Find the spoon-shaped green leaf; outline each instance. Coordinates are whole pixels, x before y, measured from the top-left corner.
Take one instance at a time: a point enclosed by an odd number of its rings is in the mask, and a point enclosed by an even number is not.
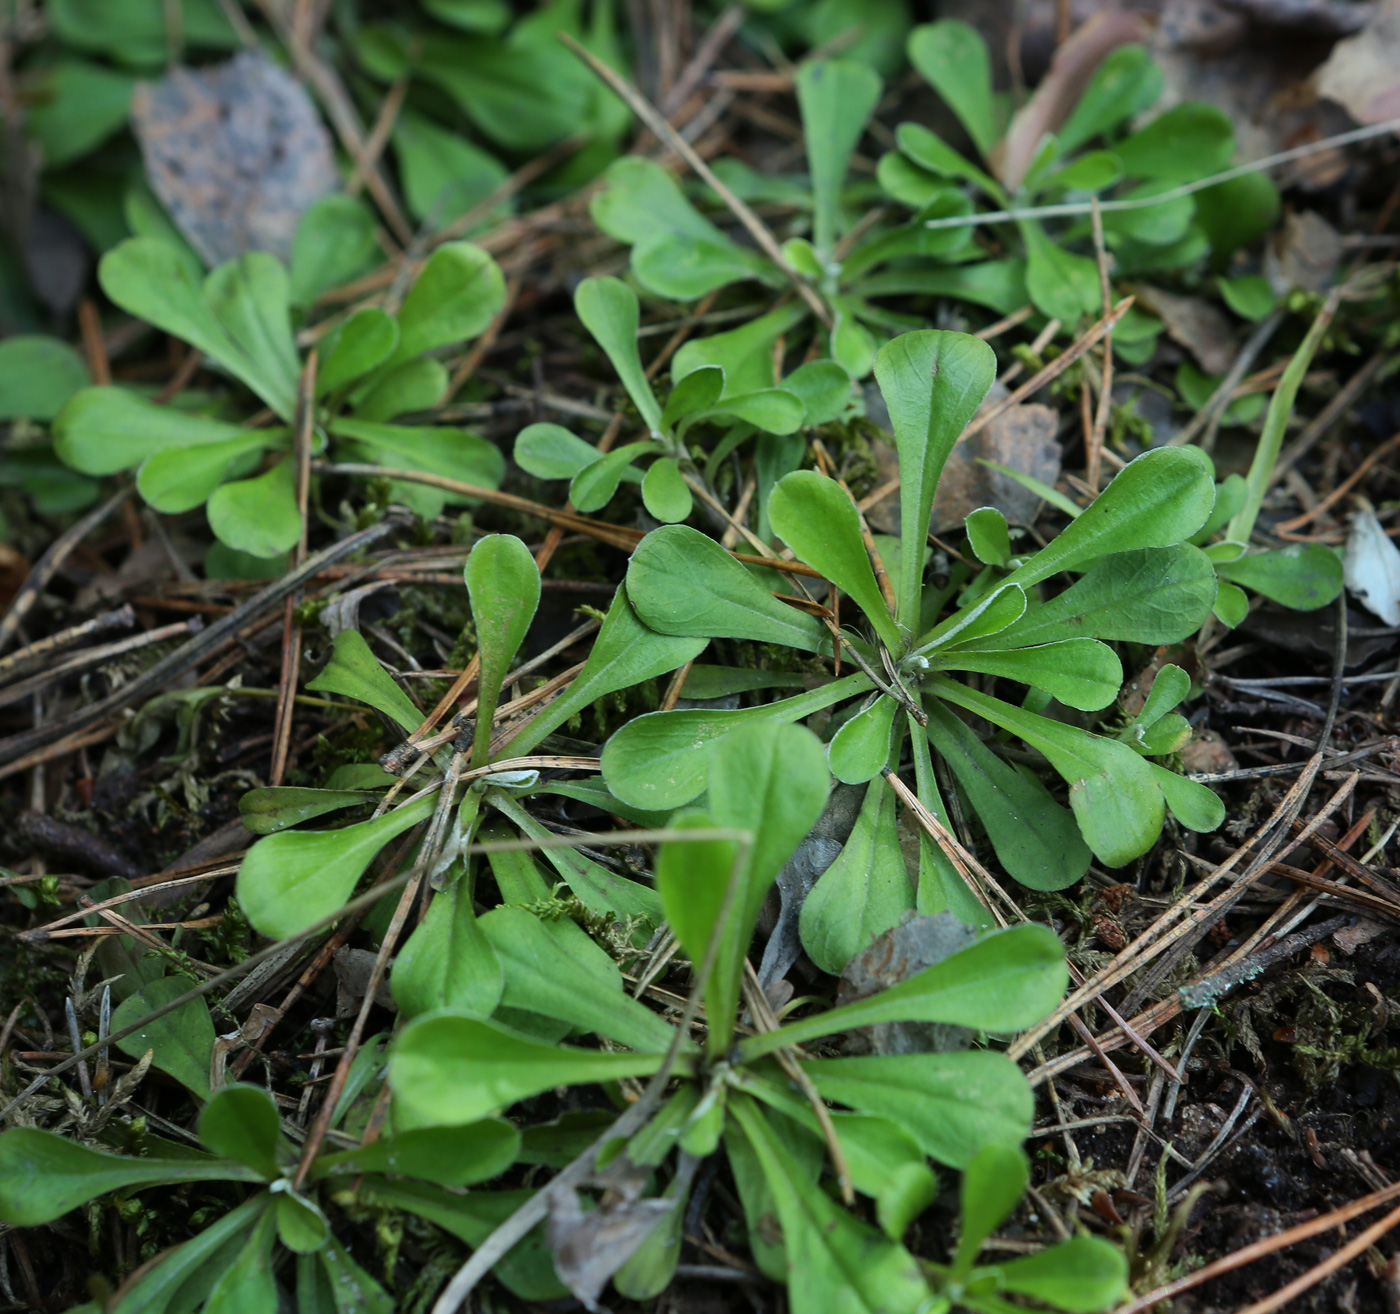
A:
[[[586,278],[575,292],[575,309],[580,319],[608,356],[649,430],[659,434],[662,428],[662,412],[643,370],[637,345],[639,307],[635,293],[618,278]]]
[[[707,535],[686,526],[670,525],[649,533],[635,550],[627,568],[627,592],[639,617],[649,626],[663,634],[750,639],[817,653],[831,652],[831,637],[816,618],[777,600],[739,561]]]
[[[431,815],[437,799],[427,795],[378,818],[335,830],[316,832],[287,831],[265,837],[251,847],[239,871],[236,886],[239,902],[252,925],[262,934],[279,939],[298,934],[317,921],[334,914],[344,905],[371,859],[392,838]]]
[[[784,477],[769,494],[768,513],[774,531],[806,562],[852,598],[865,614],[886,647],[898,656],[905,646],[904,635],[891,616],[879,588],[861,534],[858,511],[845,490],[833,480],[814,471],[796,471]],[[917,551],[903,559],[918,561]],[[910,571],[911,579],[917,584],[918,575]]]
[[[927,537],[936,485],[952,447],[991,387],[996,371],[995,356],[988,344],[969,335],[944,331],[918,331],[900,335],[882,347],[875,360],[875,374],[888,409],[898,452],[901,481],[901,561],[920,562]],[[909,570],[902,577],[896,615],[912,633],[918,625],[921,584],[920,572]]]
[[[840,197],[850,159],[881,94],[881,79],[868,64],[852,60],[811,60],[798,67],[796,87],[813,190],[813,240],[820,259],[832,260],[840,211]]]
[[[541,590],[539,571],[526,545],[513,535],[493,534],[479,540],[465,563],[464,575],[478,638],[480,661],[477,710],[472,756],[474,768],[487,765],[494,717],[503,680],[536,612]]]

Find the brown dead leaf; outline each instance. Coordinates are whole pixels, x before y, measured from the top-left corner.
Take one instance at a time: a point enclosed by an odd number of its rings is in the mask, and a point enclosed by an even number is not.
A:
[[[937,486],[930,527],[935,534],[960,529],[969,512],[988,505],[1001,510],[1009,522],[1022,525],[1034,519],[1042,499],[1008,476],[981,463],[989,460],[1029,475],[1052,487],[1060,474],[1064,450],[1055,438],[1059,418],[1052,406],[1018,403],[981,430],[953,447]],[[897,490],[867,510],[867,521],[876,532],[899,534],[899,496]],[[870,444],[880,484],[898,475],[898,457],[893,445],[877,441]],[[1006,389],[998,383],[988,396],[984,409],[998,403],[1006,394]]]
[[[1049,68],[1030,100],[1014,115],[1007,132],[988,161],[1007,189],[1013,191],[1020,185],[1047,133],[1054,133],[1069,116],[1100,63],[1117,47],[1143,39],[1147,31],[1142,19],[1115,7],[1100,10],[1075,30],[1068,39],[1056,49]]]
[[[1322,293],[1330,287],[1343,255],[1342,236],[1324,219],[1314,211],[1298,213],[1290,211],[1285,214],[1281,227],[1268,238],[1265,253],[1265,273],[1275,292],[1281,296],[1294,289]]]
[[[966,947],[978,937],[976,931],[947,912],[925,917],[908,912],[900,923],[875,939],[869,947],[850,960],[842,974],[837,993],[837,1007],[884,992]],[[972,1033],[963,1027],[917,1022],[899,1022],[854,1029],[847,1038],[847,1052],[883,1055],[963,1050],[971,1043]]]
[[[179,66],[160,82],[140,85],[132,97],[132,118],[151,186],[191,245],[212,266],[253,250],[266,251],[288,261],[295,229],[305,208],[338,185],[330,139],[306,91],[291,75],[260,54],[245,51],[224,64],[193,70]]]
[[[1319,94],[1344,106],[1360,124],[1374,124],[1400,117],[1400,0],[1385,0],[1366,27],[1355,35],[1338,42],[1319,72],[1316,83]]]
[[[1348,956],[1354,954],[1357,949],[1393,929],[1384,923],[1365,918],[1362,918],[1354,924],[1340,929],[1333,933],[1332,940],[1337,949]]]
[[[1195,733],[1192,739],[1181,750],[1182,770],[1188,774],[1216,774],[1238,769],[1238,761],[1220,734],[1211,730],[1200,730]]]
[[[1169,337],[1189,351],[1206,375],[1223,376],[1234,363],[1239,348],[1230,320],[1219,307],[1201,297],[1177,294],[1149,285],[1138,285],[1133,288],[1139,304],[1162,318]]]
[[[549,1190],[547,1234],[558,1276],[588,1311],[601,1311],[597,1298],[613,1275],[633,1255],[656,1226],[677,1206],[674,1200],[638,1197],[646,1176],[645,1172],[621,1182],[614,1181],[593,1210],[585,1210],[579,1193],[571,1188]]]

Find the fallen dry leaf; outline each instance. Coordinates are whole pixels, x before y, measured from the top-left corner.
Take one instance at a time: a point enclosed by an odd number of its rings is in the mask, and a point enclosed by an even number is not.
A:
[[[900,923],[875,939],[869,947],[850,960],[842,974],[837,993],[838,1007],[885,991],[970,945],[977,937],[977,932],[948,912],[925,917],[908,912]],[[918,1022],[899,1022],[854,1029],[847,1038],[846,1052],[884,1055],[952,1051],[968,1048],[973,1035],[968,1029],[956,1026]]]
[[[1238,761],[1220,734],[1211,730],[1200,730],[1195,733],[1192,739],[1181,750],[1182,770],[1188,774],[1216,774],[1238,769]]]
[[[226,63],[196,70],[178,67],[159,83],[139,85],[132,98],[132,118],[151,186],[182,233],[205,261],[214,266],[253,250],[266,251],[288,261],[296,227],[306,207],[338,185],[330,139],[306,91],[292,76],[260,54],[245,51]]]
[[[1171,338],[1189,351],[1206,375],[1223,376],[1234,363],[1239,348],[1231,322],[1220,308],[1202,297],[1177,294],[1149,285],[1138,285],[1133,288],[1140,305],[1156,314],[1163,320],[1166,331]]]
[[[1342,237],[1326,220],[1312,210],[1301,213],[1287,212],[1279,229],[1269,236],[1265,250],[1265,274],[1276,294],[1281,296],[1294,289],[1322,293],[1330,287],[1343,255]]]
[[[1385,0],[1366,27],[1355,35],[1338,42],[1319,72],[1316,83],[1319,94],[1344,106],[1357,121],[1363,124],[1374,124],[1400,117],[1400,0]]]
[[[676,1201],[656,1198],[638,1198],[647,1174],[643,1171],[640,1175],[612,1182],[594,1209],[585,1212],[579,1192],[570,1188],[549,1190],[547,1232],[557,1275],[589,1312],[603,1309],[596,1300],[609,1280],[637,1250],[651,1232],[676,1205]]]
[[[1014,191],[1023,180],[1047,134],[1056,132],[1068,118],[1099,65],[1112,51],[1125,44],[1142,40],[1147,30],[1141,18],[1116,8],[1105,8],[1085,21],[1056,49],[1049,68],[1030,100],[1014,116],[1005,135],[993,152],[989,163],[1009,191]]]

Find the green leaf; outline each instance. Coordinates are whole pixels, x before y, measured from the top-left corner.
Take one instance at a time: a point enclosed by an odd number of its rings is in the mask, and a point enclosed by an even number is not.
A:
[[[503,1005],[568,1022],[582,1032],[596,1032],[641,1053],[664,1053],[671,1043],[673,1027],[625,991],[622,976],[614,960],[575,923],[567,918],[547,922],[520,907],[498,907],[480,918],[480,928],[504,969]],[[665,893],[660,883],[658,867],[658,888],[665,907]]]
[[[120,387],[82,388],[59,412],[52,427],[56,452],[69,467],[93,475],[109,474],[135,466],[148,457],[167,448],[186,448],[205,444],[220,443],[246,436],[247,431],[238,426],[149,402]]]
[[[787,542],[799,558],[816,569],[855,601],[870,621],[886,647],[897,654],[904,649],[904,634],[891,616],[879,589],[861,535],[859,515],[848,493],[835,481],[814,471],[796,471],[784,477],[769,495],[768,512],[774,531]]]
[[[1141,454],[1120,471],[1095,501],[1048,545],[1006,579],[1027,588],[1060,571],[1079,569],[1102,556],[1136,549],[1173,547],[1197,531],[1209,515],[1215,496],[1206,456],[1194,447],[1157,448]]]
[[[61,59],[44,69],[35,81],[32,69],[27,70],[25,127],[41,154],[43,168],[48,172],[77,159],[98,146],[125,126],[136,79],[132,74],[82,60]]]
[[[613,793],[630,805],[662,812],[688,803],[705,789],[710,753],[723,737],[744,724],[757,721],[794,722],[844,699],[870,690],[868,678],[858,672],[794,697],[755,707],[724,711],[693,709],[651,713],[632,719],[615,732],[605,745],[602,757],[603,775]]]
[[[851,60],[818,60],[805,61],[797,70],[796,87],[814,199],[813,240],[820,261],[832,261],[840,220],[840,199],[850,159],[864,131],[865,125],[881,94],[881,79],[869,65]]]
[[[658,163],[640,156],[629,155],[618,159],[606,170],[601,187],[592,195],[589,205],[591,219],[604,233],[626,244],[637,244],[660,233],[685,236],[707,242],[725,241],[723,233],[700,214],[685,196],[673,175]]]
[[[949,1276],[964,1278],[972,1269],[981,1246],[1017,1205],[1030,1178],[1025,1158],[1019,1147],[992,1143],[980,1149],[966,1164],[961,1190],[961,1229]]]
[[[1073,328],[1083,316],[1096,316],[1103,309],[1097,262],[1068,250],[1061,244],[1051,240],[1039,223],[1023,219],[1018,224],[1027,253],[1025,287],[1031,301],[1046,316],[1058,319],[1067,327]]]
[[[693,504],[692,495],[675,460],[662,456],[650,465],[643,480],[641,489],[643,502],[648,512],[657,520],[667,523],[679,522],[689,517]]]
[[[965,525],[972,551],[980,562],[1004,569],[1008,564],[1011,556],[1009,529],[1004,514],[994,507],[985,507],[972,511],[966,518]]]
[[[742,885],[715,968],[716,979],[728,981],[732,999],[737,1000],[744,962],[763,903],[779,872],[821,816],[830,786],[822,745],[806,727],[763,721],[744,725],[725,736],[709,754],[708,805],[718,825],[748,831],[754,838],[742,876]],[[707,1011],[714,1053],[729,1045],[736,1007],[724,1012]]]
[[[358,1265],[335,1237],[331,1236],[326,1244],[314,1255],[303,1255],[298,1257],[298,1301],[303,1299],[302,1274],[316,1272],[315,1264],[323,1276],[323,1290],[329,1293],[333,1314],[395,1314],[396,1303],[371,1276]],[[298,1314],[313,1314],[303,1305]]]
[[[238,872],[236,887],[238,900],[250,923],[262,934],[276,939],[297,935],[319,920],[332,915],[345,904],[369,862],[385,843],[432,814],[437,799],[427,796],[372,820],[331,831],[313,832],[288,831],[264,837],[251,847]]]
[[[1112,649],[1094,639],[1075,638],[1035,647],[1020,647],[1005,650],[979,651],[962,646],[934,654],[929,658],[930,668],[972,671],[1015,680],[1047,693],[1068,706],[1083,710],[1100,710],[1110,705],[1117,696],[1123,681],[1121,664]]]
[[[376,220],[369,208],[356,198],[337,192],[320,197],[307,208],[299,221],[293,243],[290,265],[290,297],[293,305],[308,309],[323,294],[349,281],[365,271],[379,253],[375,238]]]
[[[624,587],[618,588],[584,666],[574,681],[509,743],[512,755],[524,755],[560,726],[602,696],[672,671],[699,655],[708,640],[659,634],[638,620],[629,603]]]
[[[323,397],[361,378],[389,360],[398,345],[398,322],[380,307],[370,306],[355,312],[337,332],[323,354],[317,377],[317,396]]]
[[[515,1162],[521,1145],[521,1133],[512,1123],[501,1119],[486,1119],[466,1125],[415,1129],[384,1137],[358,1148],[317,1156],[311,1172],[314,1179],[330,1173],[378,1173],[412,1177],[451,1187],[469,1186],[493,1179]]]
[[[474,910],[470,882],[465,877],[435,894],[427,912],[397,954],[389,981],[394,1002],[406,1019],[440,1008],[455,1008],[488,1017],[500,1003],[504,988],[504,969]]]
[[[879,345],[873,333],[860,320],[856,306],[850,298],[838,297],[834,299],[835,318],[828,341],[831,354],[853,379],[864,379],[872,369]]]
[[[265,1089],[253,1085],[236,1084],[225,1086],[215,1092],[199,1115],[198,1130],[199,1138],[213,1154],[244,1164],[262,1177],[272,1181],[280,1175],[279,1150],[284,1148],[280,1115],[276,1105]]]
[[[278,1291],[273,1269],[273,1253],[276,1240],[276,1206],[262,1213],[230,1264],[219,1275],[202,1307],[203,1314],[258,1314],[269,1309],[275,1309],[278,1303]]]
[[[1213,266],[1224,269],[1233,254],[1273,229],[1282,207],[1279,191],[1267,173],[1257,172],[1224,181],[1195,193],[1197,221],[1210,241]]]
[[[729,1105],[758,1162],[776,1208],[786,1254],[788,1295],[793,1314],[824,1314],[832,1309],[835,1295],[844,1314],[912,1314],[927,1309],[930,1293],[916,1261],[903,1247],[872,1230],[813,1186],[800,1164],[773,1131],[766,1115],[745,1096],[735,1095]]]
[[[116,1043],[123,1052],[138,1059],[148,1050],[153,1051],[152,1065],[175,1078],[202,1101],[210,1098],[209,1067],[215,1034],[207,1002],[200,996],[153,1020]],[[137,992],[127,997],[113,1012],[111,1026],[114,1031],[124,1028],[183,994],[190,988],[190,981],[179,977],[161,977],[147,983]]]
[[[1183,826],[1198,832],[1211,832],[1224,823],[1226,814],[1224,804],[1215,793],[1204,784],[1190,779],[1155,763],[1149,763],[1157,785],[1161,790],[1172,813]]]
[[[205,305],[237,348],[250,372],[246,380],[285,421],[293,419],[300,362],[292,336],[290,317],[290,287],[286,267],[266,252],[252,251],[213,270],[204,282],[202,295]],[[234,362],[224,361],[225,367],[239,374]]]
[[[840,418],[845,412],[852,399],[852,386],[850,377],[836,361],[814,360],[804,364],[783,379],[782,388],[797,395],[804,405],[803,425],[809,426],[827,423]]]
[[[274,1204],[278,1235],[283,1245],[297,1253],[314,1253],[325,1245],[330,1235],[329,1223],[318,1205],[288,1190],[276,1192]]]
[[[940,676],[932,676],[925,691],[980,715],[1017,735],[1045,755],[1053,767],[1070,785],[1070,803],[1089,848],[1109,866],[1120,866],[1147,851],[1155,843],[1165,817],[1165,802],[1151,766],[1127,745],[1062,724],[1011,705]]]
[[[800,397],[785,388],[767,388],[748,393],[727,395],[709,414],[732,417],[746,422],[763,431],[776,434],[786,434],[794,432],[803,425],[806,417],[806,406]]]
[[[146,458],[138,474],[138,488],[148,505],[166,514],[178,514],[203,504],[226,478],[256,468],[258,455],[285,440],[286,430],[243,431],[239,437],[190,447],[165,448]]]
[[[1068,981],[1062,947],[1053,932],[1037,924],[1023,923],[1005,930],[992,932],[965,949],[878,994],[786,1025],[776,1031],[741,1041],[742,1061],[749,1062],[785,1045],[799,1044],[857,1027],[897,1021],[938,1022],[1006,1033],[1030,1026],[1054,1009]]]
[[[678,380],[672,390],[662,414],[661,427],[669,431],[682,419],[709,410],[718,400],[724,389],[725,380],[723,368],[715,365],[700,368]]]
[[[1005,193],[998,183],[922,124],[907,122],[899,125],[896,131],[896,140],[901,152],[920,168],[940,177],[960,179],[969,182],[994,199],[1004,199]]]
[[[1068,155],[1093,138],[1102,136],[1151,107],[1161,95],[1164,81],[1160,68],[1142,45],[1129,44],[1112,51],[1097,68],[1072,111],[1057,133],[1061,152]]]
[[[1014,768],[988,748],[965,723],[938,702],[929,701],[927,736],[952,770],[982,824],[1002,866],[1023,885],[1040,890],[1065,889],[1084,875],[1092,858],[1071,812],[1055,801],[1034,774]]]
[[[280,831],[325,814],[374,800],[376,796],[366,792],[336,789],[315,789],[303,787],[266,787],[249,790],[239,800],[240,815],[245,828],[259,835]]]
[[[910,61],[918,72],[940,95],[956,115],[984,157],[988,156],[1000,135],[999,119],[992,94],[990,61],[985,42],[973,27],[964,22],[947,20],[917,27],[909,35],[907,48]]]
[[[1025,591],[1017,585],[1001,585],[973,603],[945,619],[919,640],[916,655],[931,653],[944,648],[973,643],[980,647],[994,646],[987,641],[1005,631],[1024,615],[1027,601]]]
[[[890,734],[897,705],[892,698],[881,695],[844,723],[830,741],[829,754],[831,773],[840,781],[850,784],[864,783],[880,773],[890,759],[891,747]]]
[[[690,301],[731,283],[752,279],[774,286],[782,276],[774,266],[760,256],[722,237],[716,240],[662,232],[645,237],[633,247],[632,269],[637,281],[656,295],[679,301]]]
[[[260,304],[260,294],[277,295],[276,274],[269,273],[269,263],[281,271],[274,258],[258,253],[242,258],[252,264],[233,263],[217,286],[221,311],[234,315],[239,332],[250,332],[258,322],[260,309],[268,313],[266,350],[258,361],[250,358],[198,286],[195,273],[175,248],[156,238],[137,237],[122,243],[104,256],[99,266],[99,281],[109,298],[123,309],[198,348],[248,386],[283,419],[291,420],[295,404],[296,360],[294,347],[289,360],[282,354],[290,343],[290,327],[277,321],[286,317],[287,305]],[[269,357],[275,363],[269,373],[264,366]],[[285,295],[285,277],[283,273],[281,290]]]
[[[666,919],[685,953],[698,973],[719,927],[729,889],[744,874],[736,869],[737,843],[731,840],[685,838],[685,832],[713,828],[716,823],[707,812],[696,811],[679,813],[669,826],[680,834],[660,847],[656,862],[656,881]],[[714,1059],[726,1053],[733,1034],[732,1021],[739,1003],[741,965],[730,952],[722,963],[717,956],[705,986],[706,1017],[714,1022],[706,1037],[706,1051]],[[741,894],[737,889],[729,904],[723,940],[733,940],[732,926],[740,915]]]
[[[510,175],[502,163],[459,131],[443,127],[427,117],[405,110],[394,125],[393,142],[408,208],[418,220],[437,230],[446,226],[483,201]],[[481,216],[481,227],[510,213],[510,202],[503,201],[491,213]]]
[[[1195,215],[1194,197],[1187,195],[1163,200],[1158,204],[1132,210],[1112,211],[1102,217],[1109,244],[1115,244],[1115,238],[1123,237],[1151,245],[1164,246],[1179,242],[1186,236]],[[1128,201],[1146,200],[1173,190],[1173,184],[1158,181],[1140,185],[1123,193],[1121,199]]]
[[[415,731],[424,719],[423,715],[386,671],[357,630],[346,629],[335,635],[331,659],[319,675],[305,686],[309,691],[339,694],[368,704],[409,732]]]
[[[577,472],[570,484],[569,499],[578,511],[588,515],[599,510],[611,500],[624,475],[636,475],[631,466],[639,457],[664,451],[660,442],[644,441],[624,445],[596,458]]]
[[[301,540],[302,518],[297,505],[293,462],[289,459],[280,462],[260,475],[221,484],[208,496],[207,513],[210,528],[219,539],[230,547],[257,557],[270,557],[290,550]]]
[[[978,648],[1012,648],[1054,642],[1080,635],[1103,640],[1161,645],[1179,642],[1196,632],[1209,612],[1216,592],[1215,568],[1201,550],[1183,543],[1161,549],[1116,552],[1095,562],[1082,578],[1051,601],[1030,609],[1018,620],[991,637],[978,639]]]
[[[513,452],[514,461],[526,472],[540,479],[571,479],[584,468],[600,458],[597,449],[562,426],[545,422],[528,425],[516,437]]]
[[[777,600],[746,568],[708,536],[687,526],[665,526],[647,535],[634,551],[627,569],[628,596],[639,617],[651,628],[664,634],[697,637],[743,638],[829,655],[832,641],[818,619]]]
[[[796,301],[745,323],[736,329],[692,339],[677,351],[672,363],[672,377],[676,382],[705,365],[719,365],[724,369],[726,392],[736,396],[773,386],[772,349],[778,338],[806,318],[807,309]]]
[[[1080,156],[1068,165],[1046,176],[1039,184],[1037,190],[1046,192],[1072,190],[1094,192],[1101,192],[1121,179],[1123,172],[1121,162],[1116,155],[1109,151],[1092,151]]]
[[[1234,133],[1229,118],[1215,107],[1199,102],[1185,102],[1166,111],[1142,129],[1119,142],[1114,147],[1128,175],[1171,183],[1191,182],[1228,168],[1234,151]]]
[[[1128,1293],[1128,1266],[1124,1254],[1106,1239],[1081,1235],[1033,1254],[1016,1257],[997,1265],[1001,1287],[1005,1290],[1032,1297],[1068,1314],[1093,1314],[1111,1308]]]
[[[501,687],[510,665],[534,618],[541,592],[540,574],[529,549],[514,535],[492,534],[478,540],[464,565],[464,576],[478,638],[480,667],[472,765],[478,769],[488,762],[493,723]]]
[[[0,1133],[0,1219],[16,1227],[29,1227],[51,1222],[90,1200],[107,1193],[158,1183],[221,1180],[256,1182],[257,1174],[239,1164],[209,1159],[182,1159],[130,1158],[92,1149],[64,1136],[25,1126]]]
[[[1291,544],[1283,548],[1247,554],[1231,562],[1216,562],[1216,573],[1222,579],[1244,587],[1286,607],[1307,611],[1315,610],[1335,600],[1343,588],[1343,560],[1334,549],[1322,544]]]
[[[901,561],[920,562],[928,532],[935,488],[952,447],[989,390],[996,374],[995,355],[985,342],[967,335],[943,331],[919,331],[897,336],[880,351],[875,364],[876,378],[890,414],[901,475]],[[897,613],[900,623],[910,629],[917,627],[922,583],[919,570],[903,571]]]
[[[951,297],[987,307],[1000,315],[1012,314],[1027,303],[1026,260],[1009,258],[983,261],[943,268],[903,269],[887,271],[861,280],[851,291],[867,298],[887,295]]]
[[[353,409],[356,419],[374,422],[391,420],[401,414],[423,411],[436,407],[444,396],[449,384],[449,376],[443,363],[431,357],[417,357],[380,370],[355,397]]]
[[[1227,627],[1234,628],[1243,622],[1249,611],[1249,600],[1244,591],[1232,583],[1221,580],[1213,609],[1216,616]]]
[[[499,486],[505,470],[504,459],[496,445],[470,431],[447,427],[412,427],[341,417],[329,424],[330,432],[335,438],[352,440],[369,462],[437,474],[465,483],[493,489]],[[437,514],[447,501],[462,502],[469,500],[463,495],[425,489],[436,501],[436,509],[427,514]],[[395,485],[396,496],[403,489],[420,487],[416,485]]]
[[[607,355],[648,429],[654,434],[661,431],[661,409],[643,370],[637,346],[639,310],[636,294],[617,278],[588,278],[581,283],[575,293],[574,304],[579,318]]]
[[[397,316],[400,340],[391,362],[396,363],[441,346],[460,343],[481,333],[505,304],[505,279],[493,258],[477,246],[461,241],[441,244],[426,262]]]
[[[438,1012],[411,1021],[398,1036],[389,1061],[389,1084],[394,1093],[396,1114],[400,1110],[413,1126],[447,1126],[475,1122],[519,1101],[562,1085],[576,1085],[652,1075],[663,1061],[663,1055],[626,1052],[609,1053],[536,1043],[489,1021],[451,1012]]]
[[[43,421],[52,420],[73,396],[90,383],[90,373],[81,355],[62,340],[43,336],[19,334],[0,341],[0,419],[9,420],[20,418]]]
[[[983,1147],[990,1144],[1018,1145],[1030,1132],[1035,1098],[1018,1067],[1004,1055],[989,1049],[949,1053],[928,1053],[803,1060],[802,1066],[824,1098],[889,1119],[910,1133],[930,1158],[960,1169]]]
[[[868,786],[854,829],[835,861],[820,876],[802,904],[799,925],[800,940],[810,957],[822,970],[838,977],[850,959],[899,922],[900,918],[914,907],[914,891],[899,842],[894,792],[878,775]]]
[[[1248,274],[1233,278],[1217,278],[1216,283],[1223,299],[1232,311],[1243,318],[1255,322],[1263,318],[1276,306],[1278,298],[1268,280],[1263,275]]]

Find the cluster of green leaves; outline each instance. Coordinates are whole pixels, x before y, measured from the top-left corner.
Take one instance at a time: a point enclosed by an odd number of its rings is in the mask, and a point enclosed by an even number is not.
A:
[[[392,1314],[396,1302],[336,1238],[322,1203],[359,1181],[359,1198],[415,1212],[471,1244],[479,1243],[517,1199],[510,1192],[460,1191],[500,1175],[521,1157],[522,1135],[508,1120],[487,1117],[471,1125],[397,1132],[361,1145],[368,1110],[361,1096],[376,1087],[384,1062],[382,1038],[376,1037],[361,1053],[338,1105],[334,1131],[351,1147],[318,1154],[301,1186],[294,1184],[298,1155],[282,1129],[280,1109],[268,1091],[252,1085],[228,1084],[207,1096],[197,1123],[203,1150],[142,1132],[125,1154],[30,1127],[0,1134],[0,1216],[15,1227],[45,1224],[103,1195],[200,1182],[240,1184],[248,1188],[245,1198],[171,1254],[127,1281],[112,1304],[79,1306],[77,1314],[155,1314],[202,1309],[208,1314],[263,1314],[280,1306],[273,1259],[279,1246],[295,1254],[294,1281],[297,1310],[351,1314]],[[540,1285],[518,1258],[501,1266],[498,1277],[526,1298],[534,1298]]]
[[[206,505],[210,528],[225,546],[259,559],[287,552],[303,534],[290,452],[302,364],[293,337],[292,312],[338,282],[373,249],[373,221],[358,203],[338,195],[316,203],[302,223],[290,272],[271,255],[251,252],[204,277],[175,247],[156,238],[131,238],[103,258],[98,277],[114,304],[185,341],[265,404],[276,424],[238,423],[211,414],[212,400],[187,392],[165,406],[126,386],[81,387],[53,418],[55,450],[67,466],[92,476],[137,468],[137,486],[149,505],[168,514]],[[458,428],[391,424],[398,415],[426,410],[439,403],[449,385],[446,367],[430,352],[481,333],[504,302],[504,284],[498,265],[479,248],[459,241],[442,245],[430,257],[396,315],[368,306],[345,319],[321,343],[315,390],[315,443],[322,448],[328,437],[343,458],[430,472],[480,486],[495,487],[505,470],[499,451],[476,434]],[[437,515],[452,495],[405,482],[393,494],[423,515]]]
[[[732,361],[697,364],[686,373],[677,366],[674,385],[664,405],[658,401],[642,367],[637,340],[639,302],[631,288],[616,278],[590,278],[581,283],[574,298],[578,317],[607,354],[647,430],[648,437],[603,454],[561,425],[535,423],[517,435],[514,460],[529,473],[545,480],[570,479],[569,500],[582,513],[596,512],[610,501],[622,481],[640,483],[644,505],[653,518],[670,524],[688,518],[694,504],[687,476],[698,476],[700,449],[686,446],[692,433],[718,429],[722,433],[705,460],[705,477],[712,478],[718,464],[750,437],[788,437],[809,426],[825,423],[845,413],[850,403],[850,381],[844,368],[832,361],[810,361],[788,375],[779,387],[748,387],[752,371],[732,368]],[[767,449],[801,450],[800,437],[790,444],[769,444]],[[640,461],[650,461],[644,476],[637,467]]]
[[[783,179],[765,179],[732,162],[720,162],[716,175],[742,199],[781,201],[811,218],[806,236],[794,236],[783,245],[786,271],[730,237],[702,214],[660,164],[628,156],[611,165],[591,203],[592,218],[603,231],[632,247],[631,272],[640,286],[657,296],[685,302],[736,282],[752,280],[776,289],[785,287],[793,275],[807,280],[825,307],[830,324],[829,355],[857,379],[869,374],[878,345],[886,336],[919,326],[921,321],[891,312],[866,300],[855,285],[879,267],[917,257],[953,258],[973,248],[971,229],[930,230],[924,222],[928,217],[970,213],[971,202],[946,188],[946,198],[905,222],[855,233],[857,210],[844,202],[849,163],[881,94],[881,78],[867,63],[844,59],[807,61],[797,69],[796,83],[810,173],[810,190]],[[678,353],[675,369],[678,378],[703,364],[742,360],[758,371],[778,338],[809,318],[808,306],[798,300],[735,329],[707,337]]]
[[[990,57],[981,36],[967,24],[950,20],[915,28],[907,45],[911,63],[952,110],[991,172],[977,166],[920,123],[903,123],[895,132],[899,149],[882,157],[878,177],[887,195],[923,214],[969,191],[1001,210],[1100,197],[1131,205],[1103,214],[1104,233],[1118,276],[1141,276],[1199,265],[1211,256],[1218,263],[1268,229],[1279,211],[1278,195],[1265,174],[1252,174],[1184,195],[1179,190],[1229,168],[1234,154],[1234,127],[1219,109],[1197,102],[1180,103],[1134,131],[1128,124],[1156,104],[1164,85],[1161,71],[1141,45],[1123,45],[1103,60],[1059,130],[1043,135],[1028,166],[1011,187],[994,175],[1004,148],[1009,101],[992,90]],[[1089,241],[1090,225],[1084,214],[1051,233],[1039,219],[1021,218],[1015,224],[1025,255],[999,263],[1002,276],[1018,284],[1038,310],[1071,326],[1103,311],[1097,262],[1069,248]],[[1150,357],[1159,322],[1136,314],[1115,333],[1115,348],[1132,362]],[[957,278],[991,278],[990,264],[935,278],[925,289],[958,295]],[[894,291],[888,277],[877,287]]]

